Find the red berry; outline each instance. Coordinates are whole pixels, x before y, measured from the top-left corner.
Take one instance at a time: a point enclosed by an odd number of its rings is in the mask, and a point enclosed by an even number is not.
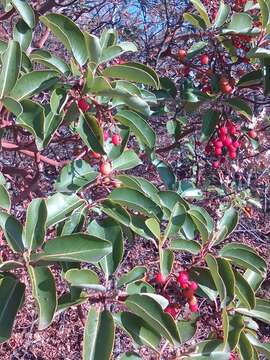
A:
[[[186,50],[182,49],[181,48],[178,52],[178,57],[180,61],[183,61],[185,58],[187,54]]]
[[[188,271],[181,271],[178,276],[177,280],[179,284],[180,284],[182,288],[185,288],[188,287],[189,276],[187,272]],[[184,287],[183,286],[184,284]],[[188,286],[185,286],[186,285]]]
[[[236,140],[236,141],[233,142],[233,145],[236,149],[240,147],[241,145],[241,143],[240,142]]]
[[[218,147],[215,147],[214,151],[216,156],[220,156],[222,153],[222,148]]]
[[[108,140],[109,136],[109,135],[108,131],[104,131],[103,134],[104,141]]]
[[[213,162],[212,166],[214,169],[218,169],[220,166],[220,162],[218,161],[214,161],[216,162]]]
[[[226,135],[228,132],[228,128],[224,126],[219,129],[219,134],[222,135]]]
[[[237,132],[237,130],[235,126],[234,125],[230,125],[229,127],[229,131],[231,135],[235,135]]]
[[[160,272],[156,275],[155,280],[156,282],[160,284],[165,284],[167,279],[167,277],[165,276]]]
[[[191,289],[194,291],[196,291],[198,287],[198,285],[195,281],[191,281],[193,282],[190,282],[189,287]]]
[[[190,303],[189,308],[191,312],[197,312],[198,310],[198,304],[191,305]]]
[[[232,153],[232,152],[236,152],[236,149],[234,145],[232,144],[231,143],[228,147],[228,151]]]
[[[201,54],[200,61],[202,65],[207,65],[209,63],[209,59],[208,55],[204,54],[202,56]]]
[[[192,296],[188,301],[189,305],[193,305],[197,304],[197,300],[196,296]]]
[[[223,142],[224,146],[228,147],[228,146],[232,144],[232,139],[230,137],[226,137]]]
[[[237,153],[235,152],[229,152],[229,156],[231,159],[235,159],[237,157]]]
[[[81,110],[84,112],[86,112],[90,109],[90,105],[86,100],[81,98],[81,99],[78,100],[78,106],[80,109]]]
[[[220,140],[215,141],[215,144],[214,144],[216,148],[222,148],[223,146],[223,142]]]
[[[257,134],[256,131],[252,130],[251,129],[248,133],[249,137],[253,139],[256,139],[257,138]]]
[[[232,86],[228,84],[229,85],[225,85],[222,87],[222,91],[226,94],[231,94],[233,91],[233,87]]]
[[[194,292],[190,287],[186,289],[184,289],[183,294],[185,298],[189,299],[193,297],[194,296]]]
[[[177,312],[176,308],[172,305],[168,305],[164,310],[164,312],[168,313],[169,314],[174,318],[178,317],[177,316]]]
[[[116,146],[121,144],[122,140],[121,136],[118,134],[114,134],[112,137],[112,144],[115,145],[116,145]]]
[[[92,156],[96,159],[100,159],[102,155],[98,153],[93,151],[92,154]]]
[[[110,163],[109,162],[105,162],[101,164],[99,168],[101,174],[104,175],[108,175],[112,172],[112,168]]]

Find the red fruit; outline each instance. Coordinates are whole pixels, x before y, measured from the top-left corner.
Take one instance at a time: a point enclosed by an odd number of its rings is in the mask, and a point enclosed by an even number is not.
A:
[[[228,128],[224,126],[219,129],[219,134],[222,135],[226,135],[228,132]]]
[[[116,145],[116,146],[121,144],[122,140],[121,136],[118,134],[114,134],[112,137],[112,144],[115,145]]]
[[[198,310],[198,304],[193,304],[195,305],[189,305],[189,308],[191,312],[197,312]]]
[[[93,151],[92,154],[92,156],[96,159],[100,159],[102,155],[98,153]]]
[[[189,299],[193,297],[194,296],[194,292],[190,287],[186,289],[184,289],[183,294],[185,298]]]
[[[156,276],[155,279],[156,282],[160,284],[165,284],[167,279],[167,277],[163,275],[163,274],[159,272]]]
[[[222,153],[222,148],[218,147],[215,147],[214,151],[216,156],[220,156]]]
[[[109,162],[105,162],[101,164],[100,165],[99,169],[101,174],[104,175],[108,175],[112,172],[112,168],[110,163]]]
[[[256,139],[257,138],[257,134],[256,131],[252,130],[251,129],[248,133],[248,136],[253,139]]]
[[[104,141],[108,140],[109,136],[109,135],[108,131],[104,131],[103,134]]]
[[[237,157],[237,153],[235,152],[229,152],[229,156],[231,159],[235,159]]]
[[[80,109],[81,110],[84,112],[86,112],[90,109],[90,105],[86,100],[81,98],[81,99],[78,100],[78,106]]]
[[[230,125],[229,127],[229,131],[231,135],[235,135],[237,132],[237,130],[235,126],[234,125]]]
[[[189,276],[187,272],[188,271],[181,271],[178,276],[177,281],[179,283],[182,288],[184,288],[188,287]]]
[[[196,296],[192,296],[188,301],[189,305],[193,305],[197,304],[197,300]]]
[[[183,61],[185,58],[187,54],[186,50],[182,49],[181,48],[178,52],[178,57],[180,61]]]
[[[223,142],[224,146],[228,147],[229,146],[232,144],[232,139],[230,137],[226,137]]]
[[[226,159],[227,158],[223,157],[220,159],[220,164],[221,164],[225,163]]]
[[[222,148],[223,146],[223,142],[221,140],[217,140],[217,142],[216,140],[214,144],[216,148]]]
[[[220,162],[218,161],[214,161],[216,162],[213,162],[212,166],[214,169],[218,169],[220,166]]]
[[[236,148],[232,145],[234,144],[230,144],[228,147],[228,151],[232,153],[232,152],[236,152]]]
[[[225,85],[221,87],[223,88],[220,90],[224,91],[222,92],[226,94],[231,94],[233,92],[233,88],[232,86],[228,84],[229,85]]]
[[[164,310],[164,312],[168,313],[169,314],[174,318],[178,317],[177,316],[177,312],[176,308],[172,305],[168,305]]]
[[[234,141],[232,145],[237,149],[238,148],[242,145],[241,144],[240,142],[236,140],[237,141]]]
[[[195,281],[191,281],[193,282],[190,282],[189,287],[191,289],[194,291],[196,291],[198,287],[198,285]]]
[[[207,65],[209,63],[209,59],[208,55],[204,54],[202,56],[201,54],[200,61],[202,65]]]
[[[209,145],[208,144],[205,148],[205,152],[206,154],[210,154],[211,152],[211,146]]]

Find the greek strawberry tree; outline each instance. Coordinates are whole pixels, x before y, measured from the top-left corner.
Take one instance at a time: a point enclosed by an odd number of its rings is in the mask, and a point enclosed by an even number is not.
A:
[[[159,77],[153,69],[142,63],[122,60],[122,54],[138,51],[134,43],[120,41],[115,30],[105,30],[99,37],[82,30],[67,17],[56,13],[39,16],[24,0],[11,0],[8,5],[19,15],[14,26],[12,40],[0,42],[1,62],[0,88],[1,110],[1,143],[3,152],[20,154],[26,168],[11,169],[6,163],[2,164],[0,207],[0,223],[3,238],[10,250],[0,264],[0,339],[2,343],[10,339],[17,313],[27,301],[25,294],[26,284],[19,278],[22,272],[27,270],[29,282],[36,303],[38,330],[49,327],[58,314],[73,306],[87,306],[88,314],[85,324],[82,359],[111,359],[113,351],[116,327],[122,329],[132,340],[136,349],[145,345],[165,358],[168,347],[179,349],[179,358],[218,359],[258,359],[260,353],[270,356],[270,345],[259,341],[257,320],[270,324],[269,301],[255,296],[267,274],[267,263],[254,249],[244,244],[230,240],[239,218],[236,208],[228,207],[220,220],[216,220],[188,195],[173,170],[156,149],[156,134],[150,120],[154,114],[162,112],[167,101],[192,112],[201,109],[201,140],[215,156],[228,155],[231,160],[235,158],[243,136],[238,125],[247,124],[253,113],[248,103],[242,99],[242,90],[248,88],[268,92],[268,34],[270,15],[267,2],[247,3],[245,13],[221,3],[217,14],[210,14],[214,20],[210,20],[206,8],[197,0],[192,0],[194,11],[183,16],[200,30],[194,33],[195,37],[205,37],[204,41],[196,41],[190,50],[180,49],[177,53],[167,52],[169,56],[175,57],[184,65],[194,69],[192,73],[186,71],[179,88],[168,78]],[[141,263],[126,272],[123,268],[127,244],[139,237],[152,244],[158,266],[157,272]],[[62,58],[45,48],[33,48],[31,44],[35,28],[43,24],[69,53]],[[204,307],[209,307],[215,323],[209,336],[196,344],[192,339],[196,332],[196,324]],[[213,62],[211,69],[203,71],[211,83],[211,88],[203,89],[194,74],[198,71],[198,60],[203,67]],[[178,119],[170,120],[170,133],[177,140],[184,136]],[[238,56],[237,44],[248,36],[252,40],[247,54]],[[155,170],[155,182],[135,174],[138,167]],[[61,274],[61,280],[69,289],[64,293],[58,294],[55,273]],[[246,73],[237,83],[233,82],[233,72],[241,65]],[[48,168],[52,168],[57,176],[53,184],[46,182]],[[140,359],[139,352],[121,354],[121,359]],[[68,151],[69,160],[62,160],[59,148]],[[209,57],[222,46],[225,55]],[[179,261],[179,254],[185,254],[187,262]],[[247,126],[251,139],[258,137]],[[19,193],[18,188],[23,182],[24,187]],[[246,67],[246,57],[252,60]],[[20,183],[19,176],[26,178]]]

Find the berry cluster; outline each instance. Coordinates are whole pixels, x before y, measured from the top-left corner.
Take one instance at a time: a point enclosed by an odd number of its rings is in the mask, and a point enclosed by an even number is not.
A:
[[[177,295],[182,297],[175,302],[173,302],[169,296],[162,290],[162,294],[170,300],[170,304],[166,307],[164,311],[170,314],[173,318],[177,318],[179,314],[181,307],[180,302],[183,303],[187,302],[191,312],[198,312],[198,306],[197,299],[195,293],[198,287],[197,283],[194,281],[190,281],[188,271],[181,271],[176,278],[176,282],[179,290],[179,284],[183,292],[177,291]],[[163,287],[166,283],[167,285],[173,277],[168,278],[161,273],[158,273],[155,278],[155,282]],[[177,289],[173,289],[174,292]]]
[[[234,160],[237,156],[237,152],[241,144],[238,139],[240,134],[238,128],[231,122],[229,121],[224,125],[218,128],[217,134],[218,136],[213,139],[208,144],[205,148],[206,155],[213,153],[215,157],[220,157],[220,160],[214,161],[212,165],[214,169],[218,169],[221,164],[225,162],[225,155],[227,154],[230,159]]]

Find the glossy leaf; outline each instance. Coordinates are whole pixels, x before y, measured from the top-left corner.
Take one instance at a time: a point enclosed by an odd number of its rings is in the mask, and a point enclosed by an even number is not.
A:
[[[229,15],[231,9],[229,5],[223,3],[225,2],[221,1],[220,3],[218,12],[216,18],[215,17],[214,27],[219,27],[223,26],[227,19]]]
[[[242,331],[240,335],[240,336],[238,344],[238,348],[240,355],[241,360],[246,360],[253,359],[253,348],[245,333]]]
[[[181,239],[180,237],[180,239],[176,239],[171,241],[170,245],[170,249],[174,250],[175,251],[183,251],[188,252],[194,255],[198,255],[199,254],[201,250],[201,246],[197,241]]]
[[[139,354],[132,352],[127,352],[123,354],[122,355],[120,359],[121,360],[142,360],[142,359],[139,355]]]
[[[112,253],[106,256],[100,261],[100,265],[105,274],[107,278],[114,273],[117,269],[122,260],[124,252],[124,248],[123,235],[121,227],[117,222],[112,219],[108,218],[101,221],[97,221],[95,220],[90,223],[87,230],[90,235],[94,234],[99,237],[106,240],[112,244]]]
[[[115,170],[120,170],[122,171],[131,169],[137,166],[142,164],[142,162],[135,152],[132,150],[126,150],[117,158],[112,161],[112,168]]]
[[[250,15],[246,13],[234,13],[231,18],[230,22],[224,32],[240,33],[245,33],[249,31],[251,29],[252,25],[252,19]]]
[[[57,301],[55,281],[52,273],[49,268],[43,266],[35,267],[29,266],[28,270],[32,286],[32,291],[38,307],[39,317],[39,323],[38,327],[40,331],[48,327],[51,323],[53,319],[57,306]]]
[[[238,224],[239,219],[239,215],[237,211],[233,208],[232,207],[228,209],[227,209],[224,214],[217,227],[217,233],[215,236],[214,244],[217,244],[221,242],[232,233],[237,226]]]
[[[135,267],[127,273],[121,276],[118,281],[117,283],[117,287],[119,288],[123,286],[133,282],[139,280],[143,279],[145,276],[147,271],[146,267],[142,266],[137,266]]]
[[[18,311],[23,303],[24,299],[25,289],[25,285],[19,282],[16,278],[10,276],[6,276],[0,279],[0,343],[4,342],[10,338],[14,322]]]
[[[71,162],[62,169],[59,175],[55,185],[55,189],[60,192],[65,192],[67,193],[72,192],[76,192],[80,190],[94,181],[98,177],[99,173],[92,168],[86,161],[82,160],[76,160]]]
[[[208,16],[207,11],[203,4],[200,0],[191,0],[191,2],[199,13],[201,17],[202,17],[205,22],[207,26],[210,26],[210,21]]]
[[[95,36],[95,35],[84,32],[85,41],[90,65],[91,66],[89,67],[94,69],[99,63],[99,62],[101,55],[101,51],[102,51],[100,43],[98,37]]]
[[[83,351],[83,360],[98,360],[102,359],[106,360],[110,360],[113,348],[114,340],[115,327],[113,318],[110,312],[106,310],[102,311],[94,308],[90,308],[87,319],[84,332]]]
[[[1,184],[0,185],[0,208],[2,208],[6,210],[9,210],[11,205],[9,194],[5,186]]]
[[[54,14],[52,13],[45,16],[41,16],[40,21],[44,23],[52,32],[64,45],[72,54],[80,66],[82,66],[87,62],[88,56],[84,35],[75,23],[67,17],[61,14]]]
[[[179,320],[176,322],[181,344],[183,344],[188,341],[195,335],[196,329],[196,317],[195,319],[185,320]]]
[[[45,114],[44,125],[44,134],[42,144],[43,147],[48,146],[48,145],[52,139],[55,133],[63,121],[64,120],[62,117],[62,116],[54,114],[53,112],[48,112],[50,113]]]
[[[0,76],[0,99],[9,94],[13,88],[17,81],[20,69],[21,63],[21,59],[22,55],[20,46],[18,42],[14,40],[8,42],[8,46],[6,50],[2,56],[2,66]]]
[[[232,98],[227,100],[226,99],[226,103],[242,115],[243,115],[249,119],[252,117],[253,113],[250,107],[247,102],[239,98]]]
[[[20,268],[24,267],[24,264],[17,261],[9,260],[8,261],[0,262],[0,271],[3,272],[4,272]]]
[[[23,252],[24,250],[23,231],[23,227],[21,223],[14,217],[3,211],[0,211],[0,226],[4,232],[5,238],[8,244],[14,253],[15,252]]]
[[[32,28],[35,26],[35,16],[34,12],[28,2],[24,0],[11,0],[12,3],[22,18],[29,27]]]
[[[269,359],[270,355],[270,343],[264,343],[260,342],[257,338],[250,333],[247,333],[246,335],[246,339],[253,345],[258,352],[263,354],[265,357]]]
[[[242,316],[238,314],[232,315],[234,316],[228,315],[228,314],[226,309],[224,309],[222,314],[223,320],[224,342],[224,348],[229,348],[232,352],[238,344],[238,343],[241,333],[245,326]]]
[[[247,306],[249,309],[253,309],[255,305],[255,294],[252,288],[248,282],[239,272],[235,270],[234,273],[235,278],[236,282],[235,286],[236,294],[239,299],[243,305]]]
[[[174,255],[172,251],[168,249],[161,249],[160,252],[160,270],[163,275],[167,277],[171,272],[173,267],[174,259]]]
[[[65,274],[65,278],[72,286],[90,289],[93,289],[101,291],[105,290],[105,289],[100,283],[98,275],[93,271],[89,269],[69,269]]]
[[[49,51],[42,49],[36,49],[31,52],[30,57],[32,61],[45,65],[48,68],[54,70],[63,74],[67,76],[70,74],[70,68],[65,61],[55,55],[50,53]]]
[[[230,352],[229,349],[225,350],[224,347],[224,343],[220,340],[207,340],[205,341],[197,343],[198,344],[191,349],[189,354],[183,356],[183,360],[190,359],[207,360],[211,359],[212,360],[229,360],[230,356]]]
[[[102,154],[105,154],[103,147],[103,133],[101,129],[98,125],[97,121],[95,117],[91,115],[86,113],[84,114],[80,113],[79,123],[77,129],[78,132],[81,138],[86,145],[95,152]]]
[[[212,110],[208,110],[203,114],[202,121],[202,128],[201,141],[205,141],[209,139],[215,130],[218,123],[220,117],[220,113],[216,111]]]
[[[169,236],[176,235],[184,223],[186,218],[186,210],[184,206],[178,203],[173,207],[171,214],[166,228],[164,233],[164,237],[166,238]]]
[[[260,320],[266,323],[266,324],[270,324],[270,301],[257,298],[256,299],[256,304],[254,308],[250,310],[246,308],[240,307],[235,308],[236,311],[241,314]]]
[[[25,228],[25,247],[31,251],[41,246],[45,238],[46,232],[47,210],[46,204],[45,200],[40,198],[41,199],[33,199],[29,205],[27,209]]]
[[[127,285],[126,290],[127,294],[130,295],[144,293],[148,293],[154,294],[155,292],[155,288],[145,281],[141,280],[136,280],[138,281],[131,282],[131,283]]]
[[[64,261],[85,262],[89,263],[96,262],[100,261],[103,257],[111,253],[112,247],[110,243],[104,240],[97,237],[79,233],[65,236],[57,237],[46,242],[43,249],[43,252],[32,256],[32,261],[45,261],[49,262],[60,261]]]
[[[148,227],[151,232],[155,237],[156,239],[160,240],[161,238],[161,234],[160,225],[158,221],[154,218],[150,218],[145,221],[146,226]]]
[[[200,28],[198,29],[206,30],[207,28],[207,26],[205,22],[202,17],[197,15],[198,14],[184,13],[183,15],[183,19],[187,22],[192,24],[195,28]]]
[[[20,19],[19,19],[14,27],[13,32],[13,39],[17,41],[20,45],[22,50],[26,51],[28,48],[32,40],[32,31],[31,29],[24,20]]]

